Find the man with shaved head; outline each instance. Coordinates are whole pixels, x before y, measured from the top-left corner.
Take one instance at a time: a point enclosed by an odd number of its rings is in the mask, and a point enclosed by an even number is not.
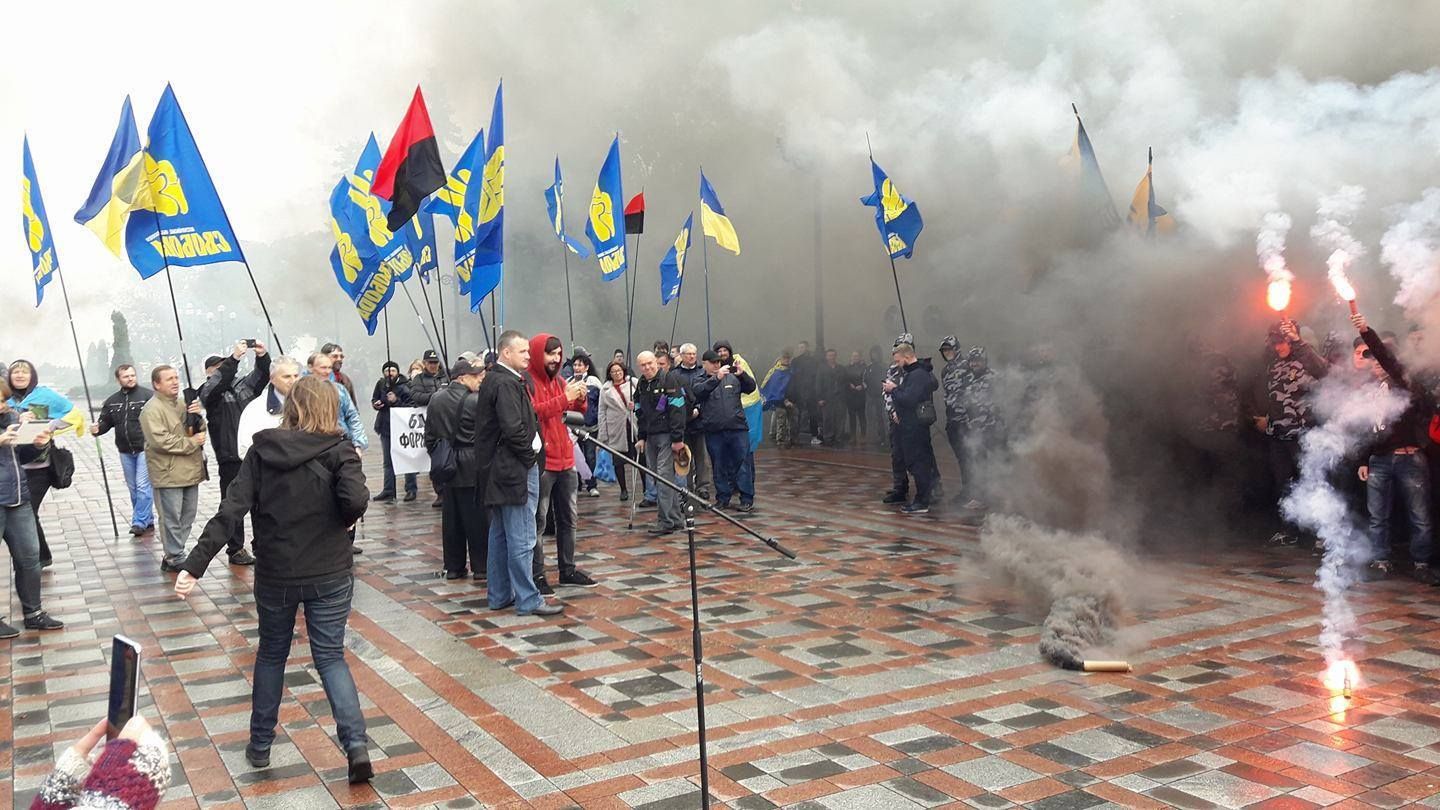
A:
[[[646,465],[663,476],[673,476],[674,454],[685,450],[686,398],[680,383],[672,371],[662,370],[655,352],[644,351],[636,358],[642,376],[637,386],[635,398],[638,421],[638,447],[645,452]],[[667,486],[657,486],[657,524],[649,530],[652,535],[661,536],[677,531],[683,526],[679,495]]]

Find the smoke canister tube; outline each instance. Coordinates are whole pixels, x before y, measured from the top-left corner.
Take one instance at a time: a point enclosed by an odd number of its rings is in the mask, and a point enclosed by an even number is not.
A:
[[[1113,672],[1128,673],[1133,669],[1127,661],[1084,660],[1081,669],[1086,672]]]

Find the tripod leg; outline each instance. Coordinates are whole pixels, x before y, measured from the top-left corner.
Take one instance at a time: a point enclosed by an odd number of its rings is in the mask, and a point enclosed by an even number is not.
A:
[[[702,808],[709,808],[710,804],[703,668],[703,655],[698,604],[698,582],[696,560],[695,529],[695,507],[685,496],[686,527],[688,542],[690,587],[692,600],[692,643],[695,671]]]

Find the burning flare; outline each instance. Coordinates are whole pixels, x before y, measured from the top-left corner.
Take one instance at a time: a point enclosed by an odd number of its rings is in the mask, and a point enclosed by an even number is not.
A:
[[[1332,694],[1348,699],[1353,696],[1353,690],[1360,685],[1360,674],[1357,666],[1354,661],[1347,659],[1336,659],[1329,664],[1321,679],[1322,683]]]
[[[1328,260],[1328,277],[1338,296],[1349,304],[1352,314],[1357,313],[1356,292],[1348,277],[1346,270],[1351,261],[1350,256],[1343,251],[1337,249]]]
[[[1270,308],[1277,312],[1284,312],[1289,306],[1291,295],[1291,283],[1289,278],[1276,278],[1269,283],[1267,290],[1267,302]]]

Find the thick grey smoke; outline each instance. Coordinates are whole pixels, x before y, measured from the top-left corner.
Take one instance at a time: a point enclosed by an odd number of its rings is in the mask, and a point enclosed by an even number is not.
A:
[[[1280,504],[1284,516],[1314,533],[1324,545],[1323,561],[1317,573],[1315,586],[1324,596],[1320,643],[1328,664],[1346,658],[1345,645],[1352,640],[1357,624],[1347,593],[1363,568],[1374,556],[1364,529],[1358,526],[1344,494],[1334,486],[1334,475],[1378,424],[1385,424],[1402,414],[1408,404],[1408,395],[1367,381],[1362,386],[1349,374],[1334,374],[1326,378],[1313,396],[1319,424],[1302,435],[1299,478]]]
[[[1432,335],[1440,335],[1440,189],[1428,187],[1417,201],[1394,209],[1395,222],[1381,237],[1381,258],[1398,284],[1393,303],[1403,308],[1408,317]],[[1430,368],[1440,367],[1440,338],[1424,341],[1412,363]]]
[[[1316,221],[1310,232],[1312,240],[1323,252],[1328,251],[1330,255],[1326,258],[1327,276],[1337,293],[1347,300],[1354,295],[1349,275],[1351,265],[1365,253],[1365,247],[1352,235],[1351,226],[1364,205],[1366,196],[1365,189],[1355,185],[1346,185],[1329,194],[1321,196],[1317,204]]]

